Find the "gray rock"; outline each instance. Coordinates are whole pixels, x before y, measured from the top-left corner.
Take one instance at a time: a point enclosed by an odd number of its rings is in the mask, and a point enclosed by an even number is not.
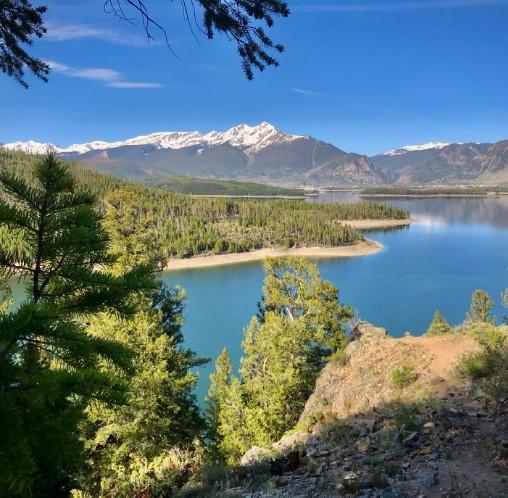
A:
[[[352,331],[350,337],[351,341],[361,340],[368,339],[380,339],[384,338],[388,335],[386,329],[380,327],[376,327],[369,323],[365,321],[359,321],[356,325]]]
[[[426,488],[432,487],[438,484],[437,473],[433,470],[421,470],[415,477],[415,481],[422,486]]]

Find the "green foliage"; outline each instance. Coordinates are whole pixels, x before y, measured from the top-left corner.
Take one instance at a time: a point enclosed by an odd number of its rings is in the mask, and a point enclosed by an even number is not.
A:
[[[206,399],[207,408],[208,438],[210,442],[209,447],[212,460],[217,461],[223,460],[220,448],[222,437],[218,432],[218,428],[221,424],[221,413],[224,409],[224,402],[231,383],[231,376],[233,368],[227,349],[225,348],[218,357],[215,363],[215,370],[210,376],[210,385]]]
[[[490,323],[495,324],[496,320],[495,316],[491,316],[491,311],[494,304],[488,293],[481,289],[478,289],[473,292],[470,310],[467,315],[467,321],[471,323]]]
[[[17,307],[0,315],[0,432],[3,438],[0,454],[0,496],[25,496],[31,493],[39,497],[65,495],[71,483],[69,470],[81,462],[81,445],[78,438],[78,425],[82,418],[84,408],[91,398],[112,404],[123,400],[124,390],[120,377],[101,372],[100,364],[109,363],[120,371],[128,370],[132,364],[130,352],[113,340],[94,336],[86,329],[87,322],[93,314],[107,310],[125,313],[134,309],[128,301],[133,292],[152,288],[152,278],[146,268],[136,268],[124,274],[113,276],[108,271],[115,259],[108,253],[108,237],[100,225],[101,219],[94,207],[94,195],[76,188],[74,179],[66,167],[51,155],[37,161],[30,182],[7,171],[0,172],[0,228],[3,234],[13,234],[19,245],[2,244],[0,248],[0,278],[17,273],[26,283],[26,300]]]
[[[70,169],[80,185],[93,192],[101,199],[101,211],[106,214],[108,230],[118,222],[124,230],[114,242],[126,259],[130,257],[122,248],[122,243],[134,234],[138,239],[138,247],[129,246],[130,251],[139,252],[145,244],[144,254],[149,261],[165,262],[172,257],[183,258],[202,254],[243,252],[264,247],[336,246],[353,243],[363,238],[361,234],[347,225],[339,224],[336,220],[406,218],[408,213],[392,206],[366,202],[360,203],[326,204],[296,200],[236,200],[224,198],[198,198],[146,187],[93,172],[79,165],[72,165]],[[25,166],[34,163],[34,157],[0,150],[0,164],[31,182],[30,169]],[[20,245],[11,232],[4,242],[16,248]]]
[[[393,401],[395,402],[390,403],[383,407],[383,410],[386,410],[386,414],[392,416],[396,428],[401,429],[404,431],[415,431],[423,423],[420,414],[420,407],[418,404],[410,403],[405,403],[400,400]]]
[[[218,447],[228,462],[236,462],[251,446],[268,446],[277,440],[296,423],[306,401],[313,389],[316,378],[329,356],[345,346],[343,324],[352,317],[352,309],[338,303],[338,290],[329,282],[321,280],[316,266],[303,258],[290,258],[276,259],[268,258],[264,265],[266,274],[263,299],[258,316],[253,317],[245,332],[243,343],[244,355],[241,362],[240,379],[232,377],[219,405],[216,433],[220,436]]]
[[[328,357],[328,361],[330,362],[334,362],[340,365],[340,366],[344,366],[348,364],[349,360],[349,356],[344,350],[340,349],[338,349]]]
[[[442,315],[439,310],[436,310],[434,314],[433,319],[428,328],[426,333],[431,336],[434,335],[441,335],[449,333],[452,330],[447,320]]]
[[[418,376],[413,367],[409,365],[403,365],[400,367],[395,369],[392,373],[392,381],[395,387],[399,389],[402,389],[409,386],[417,380]]]
[[[167,289],[163,287],[155,295],[152,301],[142,296],[137,296],[139,312],[127,319],[106,313],[94,317],[90,326],[90,333],[116,341],[135,353],[134,371],[124,378],[127,386],[126,403],[120,406],[108,406],[102,403],[92,403],[87,410],[87,420],[83,427],[87,454],[87,465],[81,473],[80,487],[94,496],[104,497],[115,496],[135,496],[143,490],[150,493],[150,497],[166,496],[184,483],[192,466],[196,464],[196,441],[200,439],[204,428],[204,421],[200,415],[194,391],[198,378],[191,370],[207,361],[182,346],[183,338],[182,334],[184,293],[178,289]],[[105,363],[102,368],[105,374],[118,375],[115,367]]]
[[[244,182],[228,180],[206,179],[184,176],[174,176],[170,177],[149,179],[144,182],[149,186],[155,187],[174,192],[197,195],[213,195],[236,196],[302,196],[306,192],[302,189],[297,189],[280,187],[272,185],[249,182]]]
[[[0,278],[0,316],[6,313],[12,304],[11,297],[12,292],[6,281]]]
[[[270,464],[266,462],[261,462],[253,464],[242,466],[206,465],[202,468],[199,474],[195,480],[187,485],[175,495],[178,498],[212,498],[220,496],[224,493],[228,497],[234,498],[244,496],[235,494],[234,490],[240,488],[246,489],[254,491],[263,486],[271,477],[271,473]]]
[[[199,6],[202,17],[198,22],[195,4],[182,0],[182,7],[185,19],[190,23],[189,12],[194,12],[194,20],[198,25],[200,30],[211,40],[217,33],[226,35],[228,39],[234,40],[244,73],[248,79],[253,79],[254,69],[262,71],[268,66],[278,66],[278,62],[269,52],[282,53],[283,46],[272,41],[265,30],[272,27],[276,16],[285,17],[289,15],[288,4],[280,0],[257,0],[253,3],[240,3],[234,6],[223,0],[216,0],[211,3],[207,0],[197,0]],[[46,63],[29,55],[22,44],[32,45],[34,38],[41,38],[46,32],[43,16],[47,9],[45,6],[33,7],[29,0],[3,0],[0,6],[0,70],[20,83],[23,87],[28,87],[24,75],[25,68],[30,69],[34,75],[46,82],[50,67]],[[168,37],[163,27],[153,16],[145,2],[133,2],[129,0],[105,0],[104,5],[106,11],[123,20],[131,22],[138,17],[148,39],[153,39],[152,29],[160,31],[168,44]]]
[[[3,0],[0,4],[0,70],[8,76],[12,77],[25,88],[29,87],[25,80],[25,70],[29,69],[34,75],[42,80],[47,82],[47,75],[49,71],[49,65],[45,62],[29,55],[23,47],[24,44],[30,45],[33,38],[39,38],[45,34],[46,30],[43,23],[43,15],[48,9],[44,6],[33,7],[29,0]]]
[[[489,323],[483,323],[478,325],[471,332],[479,343],[481,348],[479,352],[466,354],[461,360],[459,367],[459,371],[465,376],[474,380],[485,380],[487,384],[487,388],[497,397],[504,398],[508,393],[508,335],[506,327],[496,327]]]

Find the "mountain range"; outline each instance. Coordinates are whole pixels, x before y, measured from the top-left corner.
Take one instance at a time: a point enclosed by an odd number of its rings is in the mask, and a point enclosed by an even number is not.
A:
[[[370,157],[362,154],[346,152],[333,145],[309,136],[294,135],[281,131],[266,121],[256,126],[241,124],[223,132],[214,131],[204,134],[197,132],[159,132],[114,142],[97,141],[61,147],[54,144],[29,141],[4,144],[7,149],[39,154],[50,150],[67,159],[84,163],[94,168],[117,176],[134,179],[143,179],[170,176],[191,176],[208,178],[246,180],[294,186],[336,187],[358,185],[403,184],[446,184],[471,183],[494,184],[508,183],[508,139],[494,144],[482,143],[451,143],[433,142],[421,145],[411,145]]]

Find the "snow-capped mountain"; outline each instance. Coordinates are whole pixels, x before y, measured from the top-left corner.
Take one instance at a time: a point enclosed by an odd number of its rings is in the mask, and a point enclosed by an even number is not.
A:
[[[430,142],[425,144],[413,145],[409,145],[398,148],[384,153],[383,155],[394,156],[405,154],[408,152],[413,152],[429,150],[434,149],[438,150],[450,145],[450,143],[438,142]]]
[[[223,132],[215,131],[203,134],[197,131],[185,132],[159,132],[114,142],[96,141],[64,147],[49,143],[44,144],[31,141],[6,144],[4,148],[37,154],[52,151],[67,159],[78,161],[105,172],[122,177],[138,179],[171,175],[182,175],[208,178],[239,179],[292,185],[326,185],[377,184],[383,181],[372,166],[367,156],[347,153],[330,144],[309,137],[285,133],[265,121],[256,126],[241,124]]]
[[[287,185],[306,185],[331,187],[349,185],[369,185],[387,183],[405,183],[409,184],[473,182],[477,179],[487,182],[491,178],[498,182],[508,182],[508,160],[506,141],[497,144],[432,142],[419,145],[410,145],[371,157],[342,151],[333,145],[308,136],[293,135],[280,130],[267,122],[254,126],[240,124],[223,132],[217,131],[202,133],[195,131],[158,132],[113,142],[96,141],[64,147],[49,143],[40,143],[33,141],[8,143],[5,148],[33,154],[42,154],[49,150],[67,159],[84,163],[91,167],[121,177],[137,179],[178,175],[210,178],[248,180]]]
[[[252,154],[277,143],[289,142],[303,137],[282,132],[267,122],[252,127],[245,124],[241,124],[231,128],[224,132],[213,131],[202,135],[199,131],[181,132],[157,132],[147,135],[138,136],[121,141],[110,142],[96,141],[80,144],[73,144],[67,147],[61,147],[51,143],[41,143],[33,141],[8,143],[2,146],[8,149],[34,154],[40,154],[51,151],[61,154],[84,154],[91,151],[112,149],[125,146],[152,145],[157,149],[180,149],[195,146],[213,146],[228,143],[233,146],[243,148],[247,154]]]

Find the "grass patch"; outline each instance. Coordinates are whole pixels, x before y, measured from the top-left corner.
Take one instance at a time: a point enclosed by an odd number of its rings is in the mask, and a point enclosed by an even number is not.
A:
[[[347,353],[343,350],[338,350],[329,356],[328,360],[329,362],[333,362],[338,364],[341,366],[346,366],[349,361],[349,357]]]
[[[392,382],[395,387],[399,389],[402,389],[410,385],[416,381],[419,375],[415,372],[413,367],[409,365],[404,365],[392,371]]]

